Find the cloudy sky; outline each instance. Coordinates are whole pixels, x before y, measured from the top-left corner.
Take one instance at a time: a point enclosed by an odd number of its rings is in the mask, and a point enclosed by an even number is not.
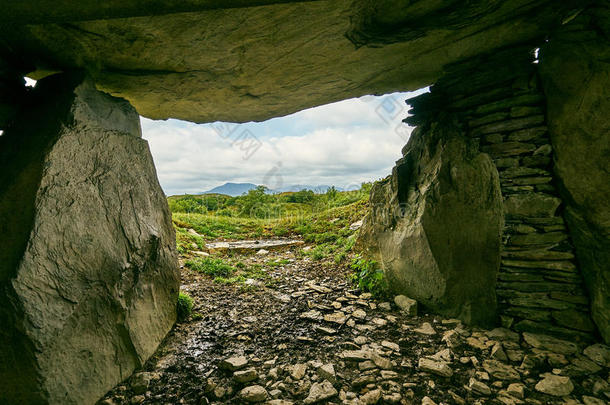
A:
[[[176,120],[156,121],[142,118],[143,137],[149,142],[162,187],[167,195],[198,193],[228,182],[241,182],[264,184],[273,189],[297,184],[306,185],[332,185],[344,187],[378,179],[388,175],[412,129],[400,121],[406,117],[408,108],[403,100],[418,93],[396,93],[379,97],[369,96],[339,102],[306,110],[284,117],[276,118],[260,123],[231,124],[227,123],[195,124]]]

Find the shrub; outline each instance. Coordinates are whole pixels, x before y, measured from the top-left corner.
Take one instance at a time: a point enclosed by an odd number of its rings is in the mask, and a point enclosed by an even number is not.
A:
[[[180,323],[186,321],[192,312],[193,306],[193,299],[186,293],[180,291],[177,303],[177,318]]]
[[[376,297],[383,297],[387,295],[387,287],[383,272],[375,261],[363,258],[360,256],[356,256],[349,267],[355,272],[352,276],[352,280],[358,287],[361,291],[369,292]]]

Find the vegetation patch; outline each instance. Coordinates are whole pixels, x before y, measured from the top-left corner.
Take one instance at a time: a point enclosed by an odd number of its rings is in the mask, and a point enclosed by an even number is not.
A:
[[[203,273],[212,277],[228,277],[235,273],[236,268],[232,266],[223,260],[219,258],[203,257],[205,258],[196,258],[185,261],[185,266],[193,270]]]
[[[193,305],[193,300],[188,294],[184,292],[180,292],[177,303],[177,318],[179,322],[183,322],[187,320],[192,313]]]
[[[354,272],[352,275],[352,280],[359,289],[366,292],[370,292],[374,297],[383,298],[388,295],[388,290],[383,271],[376,261],[364,258],[360,256],[356,256],[351,262],[350,267]]]

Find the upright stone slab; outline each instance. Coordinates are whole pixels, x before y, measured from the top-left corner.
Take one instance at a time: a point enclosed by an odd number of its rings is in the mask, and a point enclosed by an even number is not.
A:
[[[496,319],[495,283],[500,263],[501,232],[503,221],[499,177],[491,159],[478,151],[478,145],[469,139],[446,116],[446,121],[417,128],[403,152],[405,157],[398,161],[390,178],[374,185],[371,197],[371,214],[364,220],[359,245],[369,247],[382,263],[391,289],[416,299],[435,311],[451,317],[457,317],[469,323],[491,325]]]
[[[141,138],[138,114],[127,102],[102,93],[77,74],[63,74],[39,81],[22,111],[0,139],[0,345],[0,403],[18,404],[92,404],[109,389],[127,377],[151,355],[174,323],[179,282],[175,250],[175,238],[167,203],[158,182],[147,142]]]
[[[566,25],[542,47],[540,67],[546,96],[549,130],[554,151],[555,172],[559,180],[560,190],[566,206],[565,217],[575,245],[577,258],[590,294],[592,315],[606,343],[610,343],[610,180],[609,172],[610,140],[610,99],[608,92],[610,85],[610,9],[607,3],[599,2],[599,6],[591,8]]]

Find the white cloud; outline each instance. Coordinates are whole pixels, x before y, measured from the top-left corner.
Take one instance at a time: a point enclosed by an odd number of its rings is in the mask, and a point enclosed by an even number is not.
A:
[[[198,193],[229,181],[265,184],[273,188],[279,185],[306,184],[312,185],[325,184],[343,187],[384,177],[389,174],[411,130],[400,122],[406,115],[407,107],[403,102],[409,95],[403,93],[390,96],[352,99],[303,111],[287,117],[278,118],[262,123],[248,123],[239,125],[233,135],[224,140],[210,124],[199,125],[172,120],[166,121],[153,121],[142,118],[143,135],[149,142],[162,187],[167,194]],[[233,143],[242,132],[248,129],[262,144],[247,160],[245,151]]]

